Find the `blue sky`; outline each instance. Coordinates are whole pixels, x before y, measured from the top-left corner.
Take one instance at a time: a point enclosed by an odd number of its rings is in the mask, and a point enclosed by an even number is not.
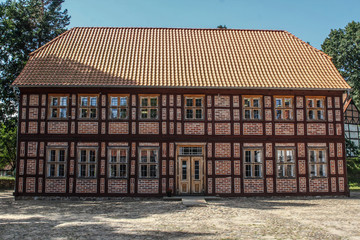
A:
[[[194,28],[214,28],[221,24],[233,29],[279,29],[288,31],[319,49],[322,43],[332,29],[343,28],[350,21],[360,21],[360,0],[305,0],[301,1],[289,0],[177,0],[66,0],[64,6],[72,17],[70,27],[83,26],[141,27],[171,27]]]

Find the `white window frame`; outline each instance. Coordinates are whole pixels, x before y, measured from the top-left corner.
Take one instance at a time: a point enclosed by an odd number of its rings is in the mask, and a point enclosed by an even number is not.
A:
[[[129,164],[129,147],[108,147],[108,177],[111,178],[128,178]],[[120,157],[121,151],[125,151],[126,154],[124,163],[122,162]],[[120,170],[121,166],[125,166],[125,175],[121,176],[120,174]],[[116,151],[116,162],[112,161],[112,151]],[[116,172],[115,177],[112,173],[112,166],[116,166]]]
[[[59,147],[55,146],[50,146],[46,148],[47,156],[46,158],[47,160],[46,174],[47,178],[65,178],[67,175],[67,157],[68,147],[64,147],[60,146]],[[64,171],[64,176],[61,176],[59,175],[60,171],[60,165],[63,165]],[[60,151],[64,151],[64,161],[60,161]],[[54,166],[55,168],[55,174],[52,176],[51,174],[50,176],[51,166]],[[52,158],[51,152],[54,151],[55,151],[55,161],[51,161],[51,156]]]
[[[138,161],[139,169],[138,167],[139,174],[139,178],[148,179],[158,179],[159,177],[159,147],[139,147],[138,154]],[[150,159],[150,151],[155,151],[157,152],[155,162],[151,162]],[[142,162],[141,156],[142,151],[147,151],[147,158],[146,162]],[[142,166],[146,166],[145,165],[147,166],[147,175],[145,176],[142,175]],[[151,166],[153,166],[155,165],[156,167],[155,171],[156,175],[157,176],[151,176]]]
[[[264,175],[264,166],[263,168],[264,160],[264,152],[262,147],[256,148],[248,147],[244,147],[243,152],[243,168],[244,178],[249,179],[263,179]],[[255,158],[255,153],[257,150],[260,154],[260,162],[256,161]],[[255,176],[256,168],[256,166],[259,166],[259,172],[260,172],[259,176]],[[247,155],[246,155],[249,150],[250,154],[250,162],[247,162]],[[250,176],[247,176],[247,166],[250,166]]]
[[[79,147],[77,150],[77,162],[78,170],[77,174],[78,178],[87,178],[92,179],[97,178],[98,174],[97,175],[98,165],[98,147]],[[95,151],[95,161],[90,161],[90,151]],[[86,151],[86,161],[81,161],[82,154],[81,156],[82,151]],[[95,169],[94,170],[94,176],[90,176],[91,169],[91,165],[94,165]],[[81,174],[81,170],[82,170],[81,166],[85,166],[85,172],[86,172],[85,176],[82,176]]]
[[[295,178],[296,176],[296,162],[295,155],[296,157],[296,152],[294,146],[293,148],[277,147],[276,150],[276,162],[277,166],[276,168],[277,174],[277,178]],[[286,173],[288,173],[287,170],[290,165],[292,171],[292,175],[290,176]],[[288,152],[291,152],[292,154],[292,159],[290,162],[288,159]],[[282,155],[283,159],[281,161],[281,157]],[[283,168],[280,167],[283,166]],[[281,173],[282,171],[282,175]]]
[[[327,178],[328,176],[328,161],[327,148],[316,148],[310,147],[312,148],[308,148],[308,155],[309,173],[309,177],[312,178]],[[324,155],[323,158],[325,160],[321,161],[320,162],[319,156],[319,152],[322,151]],[[312,151],[316,152],[315,153],[314,157],[315,156],[314,160],[312,160],[311,155]],[[319,174],[323,171],[323,175]],[[314,172],[313,170],[314,167]]]

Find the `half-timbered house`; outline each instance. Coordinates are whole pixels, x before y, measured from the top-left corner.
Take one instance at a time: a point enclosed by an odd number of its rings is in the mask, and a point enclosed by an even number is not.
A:
[[[178,196],[195,194],[228,196],[283,195],[348,195],[344,139],[343,92],[350,88],[333,65],[330,57],[286,31],[256,30],[146,28],[73,28],[32,53],[27,64],[13,84],[20,90],[18,147],[15,196],[162,196],[169,190]]]

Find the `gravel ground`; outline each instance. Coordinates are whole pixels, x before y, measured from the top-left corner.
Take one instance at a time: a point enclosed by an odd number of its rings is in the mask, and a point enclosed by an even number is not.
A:
[[[0,195],[0,239],[360,239],[360,193],[353,193],[350,198],[234,198],[211,201],[204,207],[186,207],[179,202],[165,202],[160,199],[126,199],[122,201],[60,201],[28,200],[14,201],[11,191],[2,191]]]

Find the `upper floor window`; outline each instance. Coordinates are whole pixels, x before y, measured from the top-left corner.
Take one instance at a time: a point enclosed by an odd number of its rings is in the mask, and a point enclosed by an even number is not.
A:
[[[50,118],[67,118],[68,98],[68,96],[66,95],[50,95],[49,97],[50,105],[49,103],[49,108]]]
[[[262,110],[261,101],[261,97],[259,96],[244,96],[243,99],[243,119],[248,120],[260,120],[261,118],[261,108]]]
[[[275,119],[278,120],[292,120],[293,118],[293,97],[288,97],[276,96],[275,99]]]
[[[277,176],[280,178],[290,178],[295,177],[295,162],[294,155],[295,157],[294,151],[295,153],[294,149],[277,149],[276,153],[277,163]]]
[[[140,148],[140,152],[139,157],[140,157],[139,162],[139,176],[142,178],[157,178],[158,176],[158,148]]]
[[[128,162],[128,148],[110,148],[109,151],[109,177],[112,178],[126,178],[127,176]]]
[[[326,149],[310,149],[308,150],[309,158],[309,167],[310,177],[326,177],[327,175],[326,170],[327,172],[327,164],[326,153]]]
[[[185,96],[185,119],[203,119],[204,109],[203,111],[204,105],[204,97],[202,96]]]
[[[143,95],[145,96],[140,96],[140,118],[143,119],[158,119],[158,96],[147,96]]]
[[[248,178],[261,178],[262,176],[262,170],[263,160],[262,153],[262,149],[244,149],[244,165],[245,177]]]
[[[78,152],[78,176],[80,177],[91,178],[95,178],[97,175],[96,171],[97,167],[97,148],[80,148]]]
[[[50,177],[65,177],[66,173],[66,157],[67,159],[66,152],[66,148],[51,148],[47,149],[47,176]]]
[[[110,95],[109,98],[110,115],[110,119],[127,119],[128,117],[128,102],[129,96],[127,95]]]
[[[324,120],[325,118],[324,114],[325,110],[324,102],[325,98],[323,97],[308,97],[306,98],[307,116],[308,120]]]
[[[80,95],[79,98],[79,104],[80,118],[87,119],[96,119],[98,115],[98,96],[96,95]]]

